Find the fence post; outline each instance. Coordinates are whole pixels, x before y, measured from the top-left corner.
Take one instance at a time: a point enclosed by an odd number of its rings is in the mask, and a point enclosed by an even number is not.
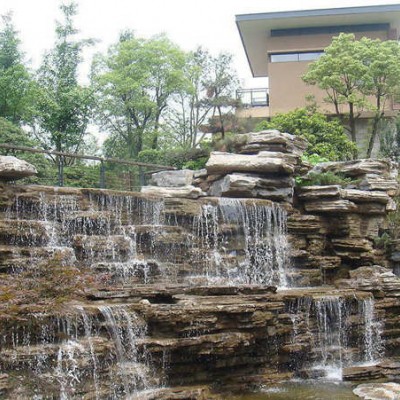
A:
[[[100,164],[100,188],[103,189],[106,187],[105,178],[105,165],[103,161],[101,161]]]
[[[139,166],[139,183],[140,187],[141,187],[145,186],[145,180],[144,171],[142,166]]]
[[[64,185],[64,163],[63,156],[59,156],[58,159],[58,186],[63,187]]]

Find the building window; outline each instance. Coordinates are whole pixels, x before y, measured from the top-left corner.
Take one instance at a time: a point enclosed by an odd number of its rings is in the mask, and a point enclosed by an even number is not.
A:
[[[308,61],[312,61],[318,59],[323,53],[323,51],[316,51],[312,52],[308,52],[290,53],[280,53],[270,54],[270,61],[271,63],[282,62],[293,62]]]

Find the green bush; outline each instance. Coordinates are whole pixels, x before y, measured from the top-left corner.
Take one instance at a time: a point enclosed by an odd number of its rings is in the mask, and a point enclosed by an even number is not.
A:
[[[329,172],[318,173],[310,172],[307,176],[301,177],[296,177],[296,184],[299,186],[315,186],[334,185],[338,185],[345,186],[355,181],[350,178],[346,177],[339,173],[335,173],[328,171]]]
[[[308,110],[304,108],[300,108],[285,114],[278,114],[269,121],[263,121],[256,126],[256,131],[271,129],[275,129],[305,138],[308,142],[308,147],[305,154],[309,155],[316,154],[329,160],[335,161],[351,159],[355,148],[354,144],[347,136],[342,125],[336,120],[330,120],[324,115],[320,113]]]

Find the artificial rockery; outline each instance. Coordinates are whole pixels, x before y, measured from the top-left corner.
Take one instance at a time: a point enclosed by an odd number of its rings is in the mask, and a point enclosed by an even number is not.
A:
[[[122,399],[220,399],[293,378],[333,378],[353,381],[394,380],[399,379],[400,307],[400,280],[394,273],[400,258],[396,240],[387,244],[388,215],[396,213],[397,167],[387,160],[360,160],[320,164],[315,172],[301,157],[307,143],[298,137],[276,131],[242,134],[234,154],[217,152],[211,154],[205,171],[160,172],[153,175],[153,186],[144,187],[141,193],[22,185],[9,182],[36,172],[33,167],[10,157],[0,157],[1,192],[0,197],[0,270],[3,278],[0,287],[0,393],[3,398]],[[296,186],[295,177],[302,176],[305,183],[312,173],[341,174],[345,185]]]

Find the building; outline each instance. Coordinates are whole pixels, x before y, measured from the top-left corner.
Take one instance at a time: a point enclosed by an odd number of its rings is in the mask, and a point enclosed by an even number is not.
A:
[[[306,95],[313,95],[323,111],[329,114],[334,111],[329,104],[323,102],[325,93],[316,87],[306,85],[300,77],[306,72],[308,65],[323,53],[323,49],[329,45],[333,37],[338,35],[342,32],[355,34],[357,38],[365,37],[376,38],[383,40],[397,40],[400,32],[400,4],[392,5],[369,6],[326,9],[236,15],[236,22],[253,77],[269,77],[269,88],[243,89],[238,93],[246,107],[238,112],[238,117],[269,117],[279,113],[286,112],[306,105]],[[394,105],[390,103],[388,112],[393,110]]]

